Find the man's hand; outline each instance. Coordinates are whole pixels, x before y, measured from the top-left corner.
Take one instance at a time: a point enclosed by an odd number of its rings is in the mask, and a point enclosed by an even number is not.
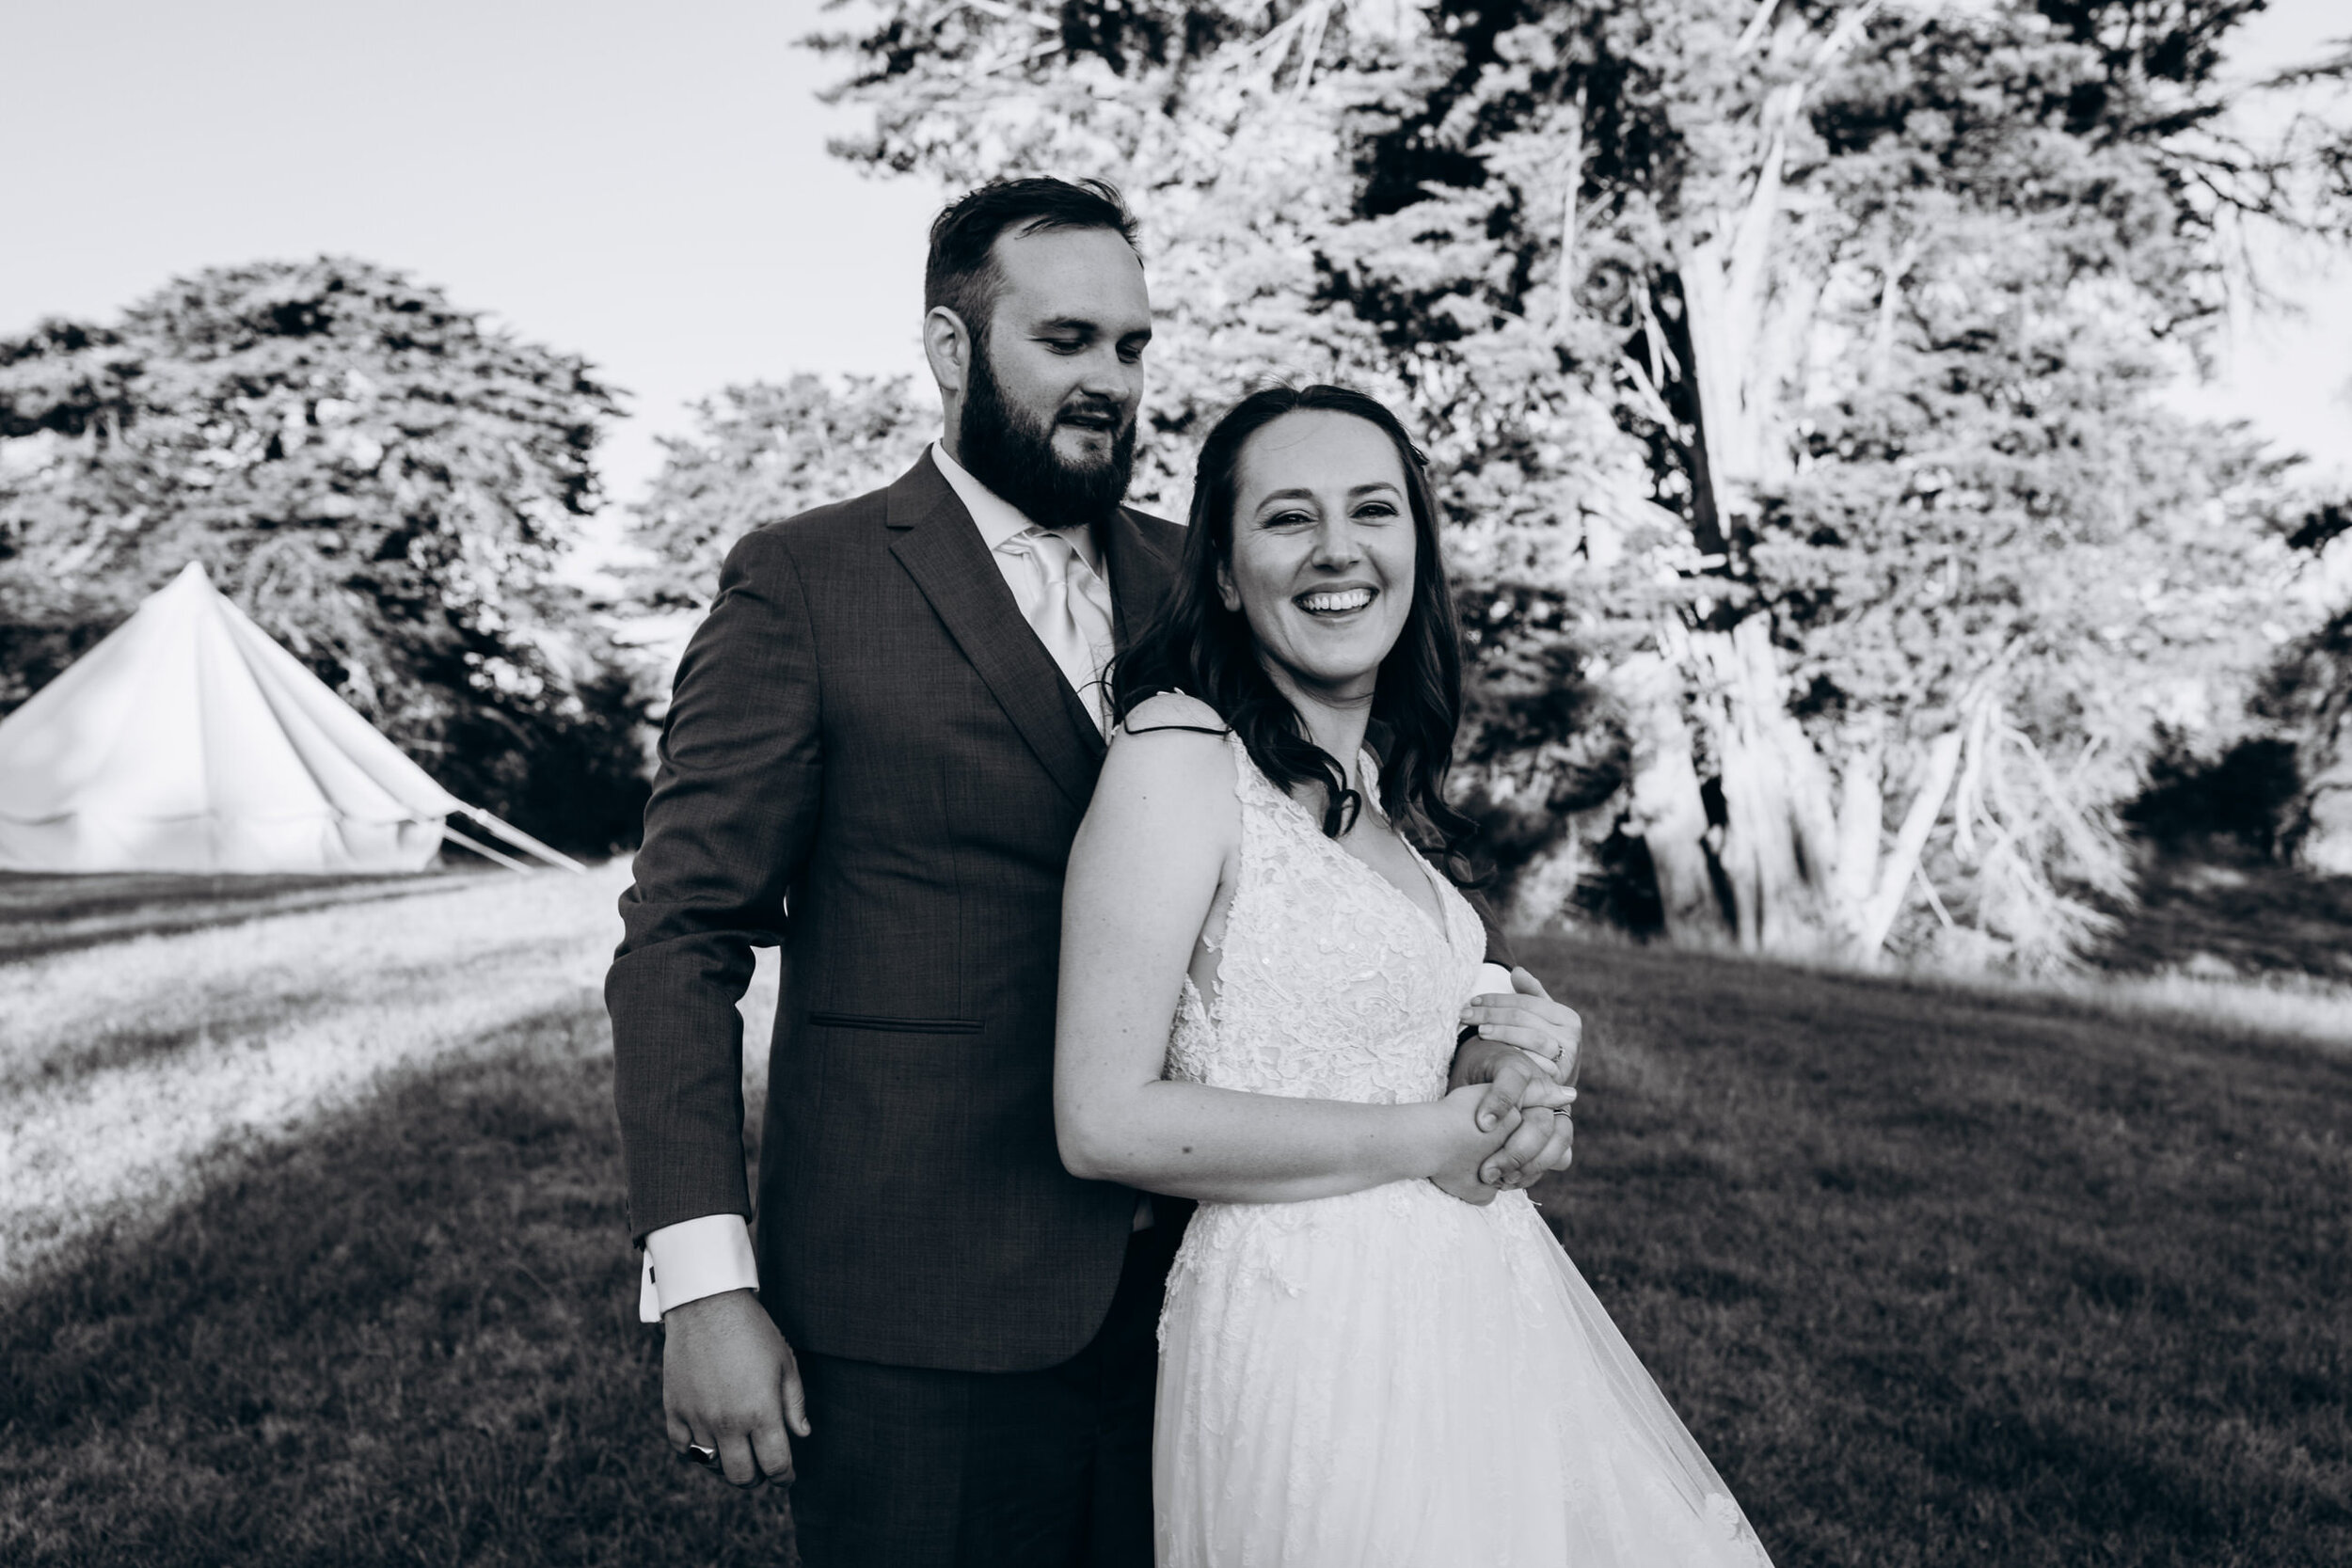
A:
[[[793,1354],[752,1291],[739,1289],[686,1303],[664,1313],[663,1394],[667,1433],[673,1448],[683,1454],[691,1443],[717,1450],[726,1481],[739,1487],[756,1486],[766,1480],[788,1482],[793,1474],[787,1432],[805,1438],[811,1432],[801,1378]]]

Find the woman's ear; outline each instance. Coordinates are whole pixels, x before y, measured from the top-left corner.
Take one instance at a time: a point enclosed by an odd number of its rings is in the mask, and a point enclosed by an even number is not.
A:
[[[1230,559],[1219,558],[1216,568],[1218,595],[1223,606],[1229,612],[1240,612],[1241,601],[1232,575]]]

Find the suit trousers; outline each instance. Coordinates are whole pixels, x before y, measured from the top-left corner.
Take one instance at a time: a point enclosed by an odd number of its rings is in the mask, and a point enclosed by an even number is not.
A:
[[[813,1433],[796,1443],[791,1507],[803,1568],[1151,1568],[1153,1555],[1151,1451],[1157,1364],[1157,1326],[1168,1273],[1183,1227],[1162,1223],[1132,1235],[1110,1312],[1091,1341],[1071,1360],[1034,1372],[987,1373],[892,1366],[798,1352]],[[909,1303],[908,1310],[954,1310],[950,1303]]]

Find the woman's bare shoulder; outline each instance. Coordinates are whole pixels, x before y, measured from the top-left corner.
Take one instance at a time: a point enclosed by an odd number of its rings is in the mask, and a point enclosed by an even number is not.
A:
[[[1209,705],[1178,691],[1157,694],[1131,710],[1113,737],[1097,790],[1098,801],[1106,791],[1122,797],[1148,796],[1158,810],[1209,810],[1224,816],[1221,806],[1232,800],[1235,784],[1235,769],[1224,737],[1229,730]]]

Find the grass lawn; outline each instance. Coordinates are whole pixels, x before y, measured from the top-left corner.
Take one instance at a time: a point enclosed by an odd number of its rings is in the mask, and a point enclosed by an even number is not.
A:
[[[1592,1021],[1578,1168],[1541,1196],[1590,1279],[1736,1490],[1782,1564],[2340,1564],[2352,1560],[2352,1420],[2347,1419],[2352,1047],[2239,1035],[2145,1007],[1849,978],[1619,947],[1552,944],[1527,955]],[[429,997],[493,990],[526,1001],[416,1027],[358,1079],[186,1154],[177,1181],[0,1273],[0,1560],[31,1564],[784,1562],[789,1557],[787,1499],[735,1493],[669,1460],[659,1431],[658,1335],[636,1325],[594,954],[611,941],[608,877],[579,894],[602,909],[484,962],[526,895],[501,885],[367,905],[379,942]],[[219,1019],[132,1047],[101,1049],[38,976],[108,948],[0,965],[0,991],[54,997],[38,1045],[0,1035],[0,1122],[22,1130],[80,1103],[63,1085],[106,1071],[186,1069],[189,1099],[242,1060],[223,1040],[352,1039],[315,974],[257,960],[242,991],[196,984],[224,955],[192,933],[140,940],[149,993],[184,961],[189,1008]],[[238,928],[257,950],[360,917],[342,908],[262,916]],[[267,984],[288,987],[283,1022],[264,1021]]]

